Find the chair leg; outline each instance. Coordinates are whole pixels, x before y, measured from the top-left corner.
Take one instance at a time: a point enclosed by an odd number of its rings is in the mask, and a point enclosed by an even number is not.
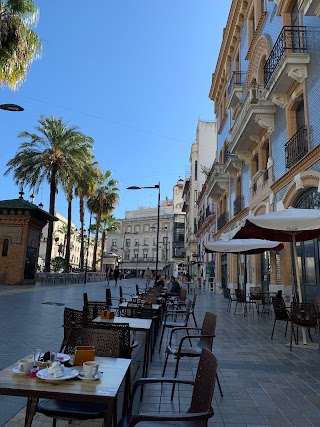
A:
[[[163,378],[166,370],[166,368],[167,364],[169,355],[169,352],[168,354],[167,352],[166,357],[163,369],[162,376]]]
[[[196,328],[198,328],[196,320],[194,313],[193,311],[192,314],[192,315]]]
[[[238,306],[238,301],[236,301],[236,307],[235,305],[234,316],[236,314],[237,304]]]
[[[163,337],[165,328],[163,324],[163,326],[161,336],[161,337],[159,345],[159,352],[160,354],[162,343]]]
[[[221,386],[217,373],[216,374],[216,379],[220,393],[221,397],[223,397],[223,394]]]
[[[177,355],[176,366],[174,376],[175,379],[177,377],[178,369],[180,358],[179,354]],[[172,389],[171,396],[171,400],[173,400],[175,388],[175,384],[173,384]]]
[[[290,351],[292,351],[292,338],[293,330],[294,326],[293,328],[293,324],[291,321],[291,327],[290,342]]]
[[[275,328],[276,320],[278,319],[275,318],[272,331],[271,340],[273,339],[273,336]]]
[[[286,324],[285,333],[285,338],[287,333],[288,323],[290,321],[287,320]]]

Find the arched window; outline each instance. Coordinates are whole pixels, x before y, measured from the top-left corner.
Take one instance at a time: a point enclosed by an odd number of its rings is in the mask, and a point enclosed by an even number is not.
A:
[[[9,241],[10,240],[6,238],[6,239],[3,240],[2,252],[2,256],[8,256]]]
[[[317,188],[310,188],[310,189],[304,192],[298,200],[295,206],[296,208],[307,209],[320,209],[320,195]]]

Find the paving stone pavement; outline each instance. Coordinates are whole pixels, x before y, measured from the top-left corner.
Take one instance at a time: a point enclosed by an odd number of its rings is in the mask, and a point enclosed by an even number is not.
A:
[[[320,427],[320,353],[316,346],[312,348],[294,347],[292,352],[289,351],[289,336],[284,336],[285,322],[277,322],[274,338],[270,339],[274,319],[272,314],[265,313],[258,316],[256,311],[252,310],[245,316],[239,312],[235,316],[232,307],[231,312],[227,312],[227,301],[223,296],[200,289],[195,310],[197,321],[201,325],[205,312],[212,311],[218,315],[216,335],[213,351],[218,360],[218,374],[224,394],[222,398],[216,386],[213,404],[215,414],[208,425],[218,427],[290,427]],[[0,285],[0,316],[2,327],[0,338],[0,370],[39,347],[46,349],[59,347],[63,334],[61,326],[64,306],[44,304],[47,302],[62,303],[67,307],[82,308],[83,292],[88,292],[89,299],[104,299],[106,282],[83,285],[45,285],[19,288]],[[178,388],[173,401],[170,400],[170,389],[151,386],[145,394],[140,409],[147,412],[166,412],[172,409],[183,411],[187,409],[192,391],[185,386]],[[0,399],[0,425],[8,427],[23,425],[26,399],[2,395]],[[157,345],[150,368],[149,377],[161,376],[164,361],[167,333],[159,354]],[[180,362],[179,377],[188,379],[193,378],[199,360],[185,358]],[[144,283],[139,279],[128,279],[120,282],[125,293],[132,294],[137,282],[141,288]],[[35,418],[32,426],[44,427],[52,425],[52,420],[39,415]],[[88,421],[86,422],[72,422],[73,426],[101,426],[101,421]],[[169,358],[166,376],[173,374],[176,360]],[[112,295],[118,296],[118,289],[110,282]],[[67,426],[67,422],[58,421],[58,427]],[[139,371],[133,370],[138,377]],[[140,357],[138,352],[136,359]]]

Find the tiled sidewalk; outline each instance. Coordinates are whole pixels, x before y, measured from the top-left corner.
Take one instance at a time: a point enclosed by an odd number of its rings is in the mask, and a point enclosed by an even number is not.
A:
[[[262,427],[270,426],[285,427],[290,426],[305,427],[309,426],[320,427],[320,350],[295,347],[291,353],[288,346],[290,333],[284,338],[285,322],[277,322],[274,338],[270,340],[273,321],[272,313],[258,316],[256,312],[251,312],[247,315],[228,313],[226,309],[227,303],[223,296],[199,290],[196,311],[197,322],[201,325],[205,311],[212,311],[218,315],[216,335],[213,351],[218,360],[218,373],[224,395],[222,398],[216,386],[213,404],[215,415],[209,422],[209,426],[223,427],[243,427],[247,426]],[[191,392],[186,386],[177,390],[173,401],[170,400],[170,390],[152,385],[144,395],[140,410],[166,412],[172,409],[184,411],[188,408]],[[161,376],[164,361],[165,339],[160,354],[156,348],[149,375],[152,377]],[[181,359],[178,377],[192,378],[196,370],[198,359]],[[9,427],[23,425],[24,409],[5,425]],[[33,426],[52,426],[52,420],[42,416],[38,416],[34,419]],[[174,357],[169,357],[166,377],[172,375],[175,365]],[[90,426],[101,425],[101,422],[73,422],[72,425]],[[58,427],[67,426],[66,422],[58,421]],[[104,289],[106,284],[99,284]],[[128,280],[127,289],[131,284]],[[137,281],[133,280],[131,286]]]

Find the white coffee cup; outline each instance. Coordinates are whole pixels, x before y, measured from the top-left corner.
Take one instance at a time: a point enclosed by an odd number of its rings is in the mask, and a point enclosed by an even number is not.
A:
[[[30,372],[33,367],[34,363],[35,362],[31,359],[22,359],[18,361],[18,369],[20,372],[24,372],[26,373]]]
[[[83,371],[84,377],[89,378],[95,378],[96,374],[97,376],[99,364],[97,362],[93,361],[88,361],[83,363]]]

